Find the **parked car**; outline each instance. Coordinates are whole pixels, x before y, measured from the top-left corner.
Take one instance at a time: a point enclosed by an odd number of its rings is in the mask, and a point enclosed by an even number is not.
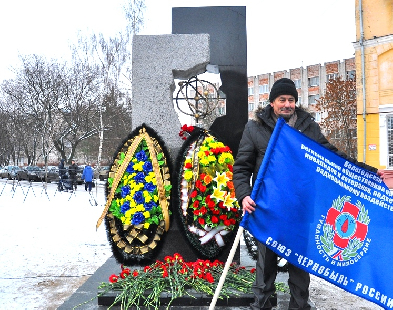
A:
[[[45,167],[42,171],[41,174],[41,179],[44,180],[49,183],[52,182],[58,182],[59,180],[59,172],[58,167],[54,166],[48,166],[47,169],[47,171],[45,171]]]
[[[0,178],[3,178],[4,173],[5,175],[6,168],[7,166],[3,167],[1,167],[0,170]]]
[[[98,173],[98,177],[100,181],[103,181],[107,179],[109,174],[110,167],[108,166],[103,166],[99,168]]]
[[[16,178],[19,180],[38,181],[42,180],[41,179],[41,173],[42,169],[37,166],[28,166],[21,169],[16,172]]]
[[[17,166],[6,166],[1,172],[1,177],[4,178],[8,178],[9,180],[17,178],[16,177],[16,175],[17,171],[21,170],[21,168]]]

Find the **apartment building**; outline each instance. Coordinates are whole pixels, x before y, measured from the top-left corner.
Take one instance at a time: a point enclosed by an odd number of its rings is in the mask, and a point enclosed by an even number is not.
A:
[[[268,103],[268,97],[272,86],[276,80],[285,77],[293,80],[297,88],[299,96],[298,105],[308,109],[313,115],[317,122],[321,121],[321,117],[320,112],[316,112],[315,107],[317,101],[324,93],[326,89],[326,82],[330,79],[334,78],[339,75],[344,78],[349,79],[353,79],[356,75],[356,67],[355,58],[351,58],[340,61],[325,62],[323,65],[319,64],[312,65],[281,71],[270,73],[265,73],[255,76],[248,77],[248,102],[249,118],[253,117],[253,112],[258,106],[262,106]]]

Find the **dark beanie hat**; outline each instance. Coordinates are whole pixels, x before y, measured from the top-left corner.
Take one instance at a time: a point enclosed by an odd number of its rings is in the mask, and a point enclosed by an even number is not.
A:
[[[298,100],[298,93],[296,87],[294,83],[291,79],[285,78],[281,78],[274,83],[270,92],[269,99],[270,102],[273,102],[278,96],[283,95],[291,95],[295,98],[295,102],[299,101]]]

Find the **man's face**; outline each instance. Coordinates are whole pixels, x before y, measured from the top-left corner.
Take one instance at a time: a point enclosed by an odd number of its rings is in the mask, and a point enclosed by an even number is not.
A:
[[[287,120],[294,114],[295,108],[295,103],[296,105],[295,98],[291,95],[280,95],[272,102],[270,104],[273,108],[274,112],[277,116],[278,117],[282,117]]]

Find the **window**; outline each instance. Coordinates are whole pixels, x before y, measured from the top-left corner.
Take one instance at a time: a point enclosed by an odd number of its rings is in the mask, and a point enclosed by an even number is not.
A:
[[[268,84],[261,84],[263,85],[259,85],[259,94],[264,94],[269,92],[269,89]]]
[[[388,165],[389,167],[393,167],[393,115],[388,115],[386,119],[387,119],[387,130],[388,148]]]
[[[356,71],[354,70],[350,70],[352,71],[347,71],[346,74],[346,79],[349,80],[354,80],[356,76]]]
[[[315,76],[315,77],[308,78],[308,83],[309,87],[319,86],[319,76]]]
[[[332,74],[327,74],[326,79],[326,81],[333,80],[331,79],[335,79],[340,75],[337,73],[330,73]]]
[[[253,87],[249,87],[248,90],[248,96],[252,96],[254,94],[254,90]]]
[[[308,98],[309,104],[314,104],[318,103],[315,101],[320,99],[318,98],[321,96],[317,95],[310,95]]]
[[[293,80],[295,84],[295,87],[298,89],[302,88],[301,87],[301,80],[300,79],[296,79],[294,80]]]
[[[254,109],[254,103],[248,103],[248,111],[253,111]]]

